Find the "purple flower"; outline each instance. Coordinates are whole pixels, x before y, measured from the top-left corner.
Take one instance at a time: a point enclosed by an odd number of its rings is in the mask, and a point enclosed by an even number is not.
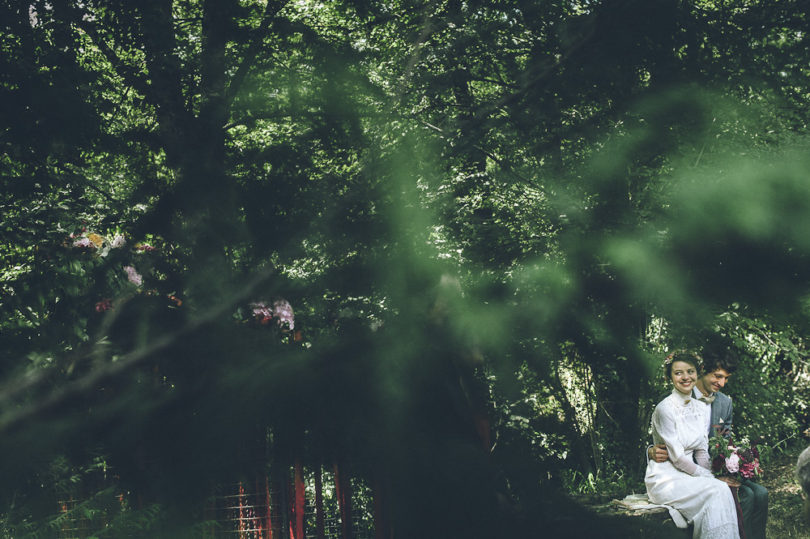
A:
[[[127,277],[130,282],[137,286],[141,286],[143,281],[142,277],[133,266],[125,266],[124,269],[127,274]]]

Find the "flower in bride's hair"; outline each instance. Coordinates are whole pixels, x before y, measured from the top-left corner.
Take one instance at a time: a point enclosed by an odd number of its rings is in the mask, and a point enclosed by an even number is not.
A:
[[[693,363],[699,370],[702,363],[702,359],[700,355],[695,352],[684,349],[676,349],[669,353],[665,358],[663,365],[666,370],[675,360],[686,361],[689,363]]]

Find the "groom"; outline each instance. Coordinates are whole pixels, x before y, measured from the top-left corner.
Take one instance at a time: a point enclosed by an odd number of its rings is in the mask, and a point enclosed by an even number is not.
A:
[[[719,430],[725,436],[731,435],[733,412],[732,399],[720,391],[724,386],[736,368],[736,359],[727,347],[718,343],[712,343],[715,345],[705,347],[703,372],[697,380],[693,390],[693,397],[707,404],[706,420],[710,438]],[[764,539],[767,519],[768,503],[768,492],[763,486],[746,479],[741,479],[738,495],[742,512],[746,539]],[[650,456],[657,462],[664,462],[669,458],[664,444],[650,448]]]

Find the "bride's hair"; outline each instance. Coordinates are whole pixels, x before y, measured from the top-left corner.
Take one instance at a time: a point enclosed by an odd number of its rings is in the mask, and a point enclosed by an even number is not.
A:
[[[701,372],[702,368],[702,358],[697,353],[685,350],[676,350],[668,354],[664,363],[665,378],[669,380],[671,376],[673,362],[678,361],[683,361],[693,366],[697,372]]]

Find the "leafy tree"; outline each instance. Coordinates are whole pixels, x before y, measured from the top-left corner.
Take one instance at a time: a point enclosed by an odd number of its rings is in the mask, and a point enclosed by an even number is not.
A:
[[[674,344],[694,344],[708,327],[735,338],[745,358],[735,391],[749,436],[790,437],[806,422],[805,317],[808,246],[803,233],[810,197],[804,184],[806,49],[801,47],[806,10],[800,3],[742,2],[350,2],[310,3],[164,0],[141,6],[113,0],[0,3],[3,118],[0,339],[4,436],[10,499],[18,499],[28,519],[41,518],[51,500],[37,490],[49,461],[78,468],[102,451],[125,488],[147,500],[143,514],[170,535],[199,522],[202,503],[215,483],[254,473],[265,463],[302,458],[311,466],[337,460],[385,493],[396,532],[406,536],[492,536],[494,530],[558,529],[562,536],[582,534],[593,522],[550,492],[571,487],[569,477],[638,477],[650,408],[661,386],[655,380],[656,355]],[[280,296],[293,304],[296,328],[262,324],[252,311]],[[779,391],[800,387],[776,409],[759,406],[767,397],[760,386],[774,382]],[[495,444],[487,454],[475,427],[485,411],[492,419]]]

